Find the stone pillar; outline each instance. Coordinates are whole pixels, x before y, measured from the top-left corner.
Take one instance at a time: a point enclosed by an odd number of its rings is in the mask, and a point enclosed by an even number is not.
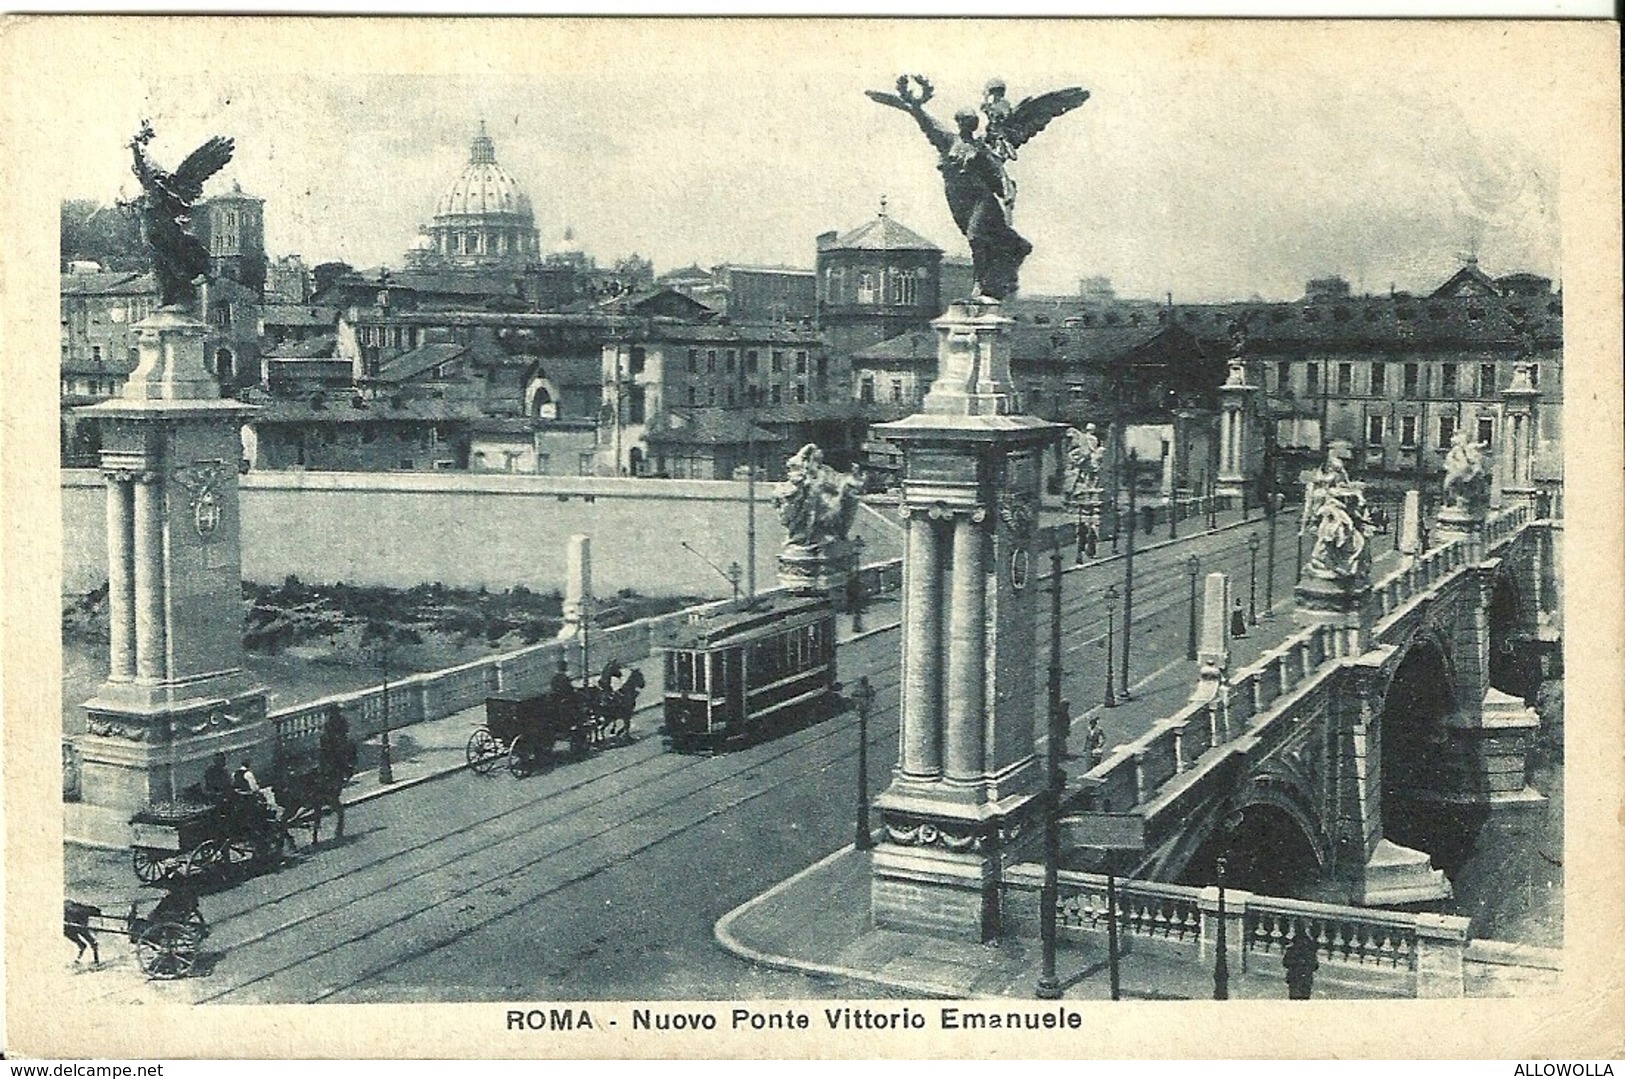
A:
[[[559,636],[572,636],[579,633],[589,617],[592,594],[591,567],[591,538],[584,534],[574,534],[569,537],[566,555],[566,575],[563,608],[564,627]]]
[[[241,454],[240,427],[253,408],[219,398],[218,384],[204,365],[204,326],[175,309],[166,307],[136,326],[140,362],[119,397],[81,410],[101,426],[103,471],[108,480],[108,536],[110,611],[109,678],[86,705],[86,733],[75,740],[82,760],[81,801],[67,805],[67,837],[102,844],[127,846],[129,817],[152,800],[173,798],[200,778],[214,752],[252,758],[264,777],[275,759],[264,692],[243,668],[238,462]]]
[[[906,777],[932,780],[941,774],[941,570],[939,525],[925,513],[913,512],[907,518],[906,555],[904,565],[904,639],[902,660],[904,673],[901,773]]]
[[[953,521],[953,556],[948,633],[946,772],[948,779],[975,782],[981,777],[984,762],[983,699],[985,655],[984,642],[986,588],[982,523],[963,513]]]
[[[134,537],[134,502],[130,478],[110,472],[106,477],[107,544],[109,568],[109,596],[110,682],[128,682],[134,677],[136,668]]]
[[[1214,699],[1226,683],[1230,658],[1228,621],[1231,608],[1231,593],[1229,575],[1219,572],[1212,572],[1205,577],[1202,613],[1202,632],[1198,653],[1199,679],[1190,699],[1194,701],[1206,701]]]
[[[163,540],[163,493],[151,473],[138,477],[134,485],[133,552],[135,659],[137,681],[160,682],[167,676],[165,582]]]
[[[1518,363],[1515,368],[1514,378],[1502,394],[1501,450],[1497,467],[1504,477],[1501,484],[1504,500],[1510,504],[1524,503],[1533,507],[1536,499],[1537,488],[1533,472],[1533,461],[1539,445],[1539,405],[1540,393],[1531,382],[1529,363]]]
[[[1424,999],[1457,998],[1465,996],[1463,964],[1470,919],[1454,916],[1422,913],[1416,916],[1416,997]]]
[[[939,333],[938,374],[920,413],[876,429],[904,450],[903,509],[907,525],[904,566],[903,717],[899,765],[887,790],[875,799],[885,831],[871,858],[871,911],[876,925],[963,940],[984,941],[999,934],[1000,878],[1011,845],[1038,833],[1032,820],[1041,801],[1042,769],[1034,751],[1038,688],[1034,667],[1040,617],[1033,551],[1044,459],[1061,428],[1019,413],[1009,373],[1008,321],[994,301],[960,301],[933,324]]]
[[[1241,361],[1232,359],[1227,379],[1219,389],[1221,408],[1221,426],[1220,459],[1217,493],[1226,497],[1240,499],[1247,481],[1247,449],[1245,435],[1249,413],[1249,407],[1257,388],[1248,383],[1245,366]]]
[[[1421,553],[1421,514],[1420,491],[1414,490],[1406,490],[1399,525],[1398,549],[1402,557],[1403,564],[1408,566],[1414,563]]]

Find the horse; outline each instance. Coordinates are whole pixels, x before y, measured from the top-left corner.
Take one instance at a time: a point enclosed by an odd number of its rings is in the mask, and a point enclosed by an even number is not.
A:
[[[324,814],[331,812],[335,819],[335,837],[342,840],[344,833],[344,807],[341,794],[348,777],[341,768],[319,767],[308,771],[285,774],[276,788],[281,812],[279,824],[286,842],[297,851],[291,830],[309,825],[311,832],[311,846],[319,843],[319,832]]]
[[[64,900],[64,936],[79,947],[74,962],[80,962],[87,946],[92,950],[93,965],[100,965],[99,950],[94,931],[90,925],[91,919],[100,917],[102,913],[100,908],[70,900]]]
[[[633,668],[619,686],[608,690],[598,687],[592,687],[586,701],[586,706],[590,714],[602,722],[606,729],[620,728],[616,733],[622,737],[630,737],[630,720],[636,709],[636,700],[639,693],[646,685],[646,677],[640,669]]]

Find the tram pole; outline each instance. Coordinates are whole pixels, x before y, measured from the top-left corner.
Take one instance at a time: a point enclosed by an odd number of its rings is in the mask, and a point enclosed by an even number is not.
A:
[[[867,676],[861,676],[854,691],[854,697],[859,721],[858,726],[859,736],[857,786],[857,809],[854,848],[860,851],[871,850],[874,844],[870,826],[867,769],[867,730],[869,713],[876,695]]]
[[[1058,537],[1051,549],[1051,601],[1050,660],[1048,674],[1049,708],[1049,735],[1046,742],[1047,790],[1045,801],[1044,874],[1041,896],[1041,973],[1034,994],[1041,999],[1059,999],[1062,994],[1056,971],[1059,839],[1059,817],[1065,779],[1061,766],[1069,720],[1066,702],[1061,701],[1061,612],[1062,558]]]
[[[1127,545],[1125,549],[1123,594],[1124,608],[1122,631],[1120,689],[1118,699],[1130,699],[1129,684],[1131,631],[1133,603],[1133,570],[1135,546],[1135,529],[1137,474],[1137,452],[1131,449],[1128,456],[1129,466],[1129,489],[1128,498],[1130,527],[1127,534]]]

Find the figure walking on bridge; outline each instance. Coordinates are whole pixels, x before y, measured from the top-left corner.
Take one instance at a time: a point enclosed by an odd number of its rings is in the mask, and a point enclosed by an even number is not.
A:
[[[1306,1000],[1311,998],[1314,973],[1319,965],[1317,944],[1300,924],[1295,924],[1292,937],[1283,951],[1282,962],[1285,968],[1290,1000]]]

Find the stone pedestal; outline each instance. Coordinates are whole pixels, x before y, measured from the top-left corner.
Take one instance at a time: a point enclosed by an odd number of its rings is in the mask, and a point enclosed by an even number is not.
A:
[[[1448,505],[1440,511],[1437,520],[1437,534],[1441,545],[1457,541],[1465,541],[1467,545],[1467,560],[1474,563],[1483,557],[1483,538],[1484,516],[1482,510],[1460,505]]]
[[[1302,579],[1295,588],[1294,620],[1300,625],[1326,625],[1338,630],[1342,655],[1359,655],[1370,638],[1370,577],[1325,578],[1306,570]]]
[[[813,545],[786,544],[778,556],[778,582],[785,589],[796,594],[828,596],[839,605],[843,605],[848,579],[857,569],[858,550],[855,543],[847,539],[836,539]]]
[[[107,485],[110,641],[110,677],[87,704],[87,733],[78,741],[82,759],[81,802],[69,816],[69,837],[126,846],[128,816],[151,801],[169,799],[200,778],[214,752],[225,752],[230,760],[248,757],[263,771],[273,763],[264,692],[243,669],[240,533],[238,506],[239,426],[252,408],[220,399],[217,384],[203,364],[204,325],[168,307],[136,326],[140,360],[121,397],[82,410],[99,422],[102,438],[101,466]]]
[[[565,587],[562,607],[563,625],[559,637],[570,637],[579,634],[590,615],[590,606],[592,599],[591,564],[591,538],[584,534],[575,534],[569,537],[567,548]]]
[[[1398,906],[1432,902],[1452,896],[1452,889],[1442,870],[1433,868],[1430,857],[1427,853],[1402,846],[1382,837],[1363,867],[1352,902],[1365,906]]]
[[[1204,585],[1200,646],[1198,652],[1198,680],[1190,701],[1211,701],[1220,696],[1227,683],[1230,658],[1230,629],[1231,593],[1228,575],[1218,572],[1207,574]]]
[[[1540,392],[1532,383],[1529,363],[1522,362],[1516,365],[1512,381],[1502,393],[1501,446],[1496,472],[1501,478],[1502,500],[1507,504],[1535,505],[1538,494],[1533,472],[1533,461],[1539,445],[1539,404]]]
[[[1420,796],[1426,800],[1457,805],[1487,805],[1493,808],[1544,810],[1548,799],[1527,783],[1529,743],[1540,728],[1539,715],[1522,700],[1492,688],[1486,692],[1480,708],[1461,710],[1446,718],[1446,728],[1450,737],[1445,789],[1427,791]]]
[[[1018,412],[1009,372],[1008,321],[995,302],[962,301],[934,324],[939,335],[939,371],[921,413],[876,429],[903,449],[904,560],[902,725],[898,764],[888,789],[876,799],[885,830],[872,858],[872,915],[877,925],[961,939],[986,941],[998,933],[1000,860],[1012,845],[1038,833],[1036,817],[1044,775],[1034,749],[1040,578],[1034,550],[1043,456],[1061,428]]]
[[[1247,480],[1246,473],[1250,451],[1246,439],[1250,418],[1250,405],[1258,387],[1247,383],[1245,367],[1239,360],[1231,360],[1227,382],[1220,387],[1221,408],[1219,428],[1219,460],[1216,493],[1222,497],[1240,499]]]

